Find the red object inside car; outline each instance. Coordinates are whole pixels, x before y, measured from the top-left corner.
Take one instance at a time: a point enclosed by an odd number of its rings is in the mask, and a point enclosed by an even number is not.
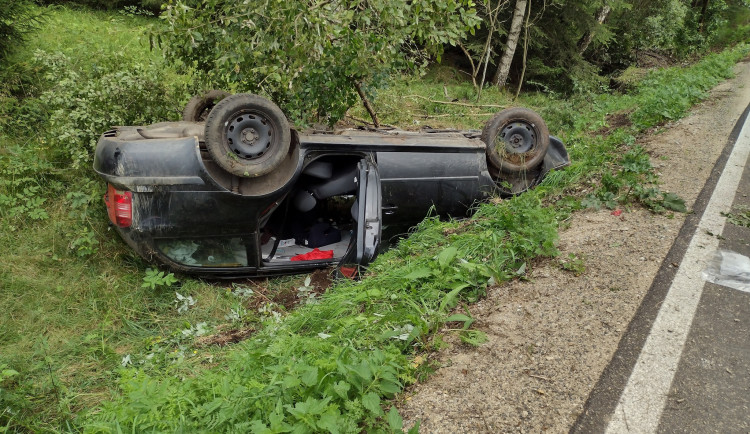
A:
[[[321,259],[332,259],[334,255],[334,251],[330,250],[322,251],[316,248],[309,252],[304,254],[296,255],[289,260],[294,261],[301,261]]]

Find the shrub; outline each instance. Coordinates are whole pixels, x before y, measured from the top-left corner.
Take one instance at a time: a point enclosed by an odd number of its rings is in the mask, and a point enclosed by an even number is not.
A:
[[[45,78],[52,86],[41,95],[40,99],[45,104],[50,115],[46,134],[56,153],[55,160],[67,162],[75,169],[88,165],[100,134],[114,125],[141,125],[175,118],[179,112],[176,100],[183,99],[181,91],[168,86],[164,70],[158,65],[135,62],[128,63],[121,54],[112,54],[106,63],[93,65],[90,69],[83,70],[75,66],[68,57],[62,54],[37,51],[33,58],[47,70]]]

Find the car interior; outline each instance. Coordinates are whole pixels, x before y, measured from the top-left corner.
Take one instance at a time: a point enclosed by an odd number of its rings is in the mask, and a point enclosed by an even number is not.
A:
[[[357,193],[358,181],[357,164],[361,158],[357,156],[338,156],[323,156],[308,164],[290,192],[262,224],[261,233],[261,252],[264,263],[270,265],[295,261],[305,261],[338,260],[345,255],[355,235],[358,206]]]

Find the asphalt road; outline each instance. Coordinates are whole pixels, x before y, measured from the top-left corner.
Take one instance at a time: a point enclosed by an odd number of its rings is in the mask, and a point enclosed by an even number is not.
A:
[[[750,228],[727,222],[727,213],[750,209],[750,168],[747,164],[750,153],[750,105],[729,135],[724,150],[694,206],[694,213],[688,217],[610,363],[588,399],[585,409],[570,431],[576,433],[604,432],[611,433],[678,433],[685,432],[750,433],[750,290],[750,282],[738,289],[705,281],[703,273],[719,251],[728,251],[750,257]],[[741,271],[747,272],[750,281],[750,264],[741,264]]]

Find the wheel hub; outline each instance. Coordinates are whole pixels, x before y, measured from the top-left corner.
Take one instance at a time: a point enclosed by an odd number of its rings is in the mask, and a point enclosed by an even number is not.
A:
[[[256,130],[253,128],[247,128],[242,131],[242,140],[243,144],[248,145],[253,145],[260,137]]]
[[[520,154],[524,154],[533,150],[536,145],[536,136],[533,129],[533,126],[522,122],[515,122],[506,125],[498,136],[498,147],[504,148],[505,153]]]
[[[262,157],[268,150],[272,141],[273,129],[271,125],[264,116],[253,113],[243,113],[237,115],[227,123],[225,131],[230,150],[243,159],[256,159]]]

